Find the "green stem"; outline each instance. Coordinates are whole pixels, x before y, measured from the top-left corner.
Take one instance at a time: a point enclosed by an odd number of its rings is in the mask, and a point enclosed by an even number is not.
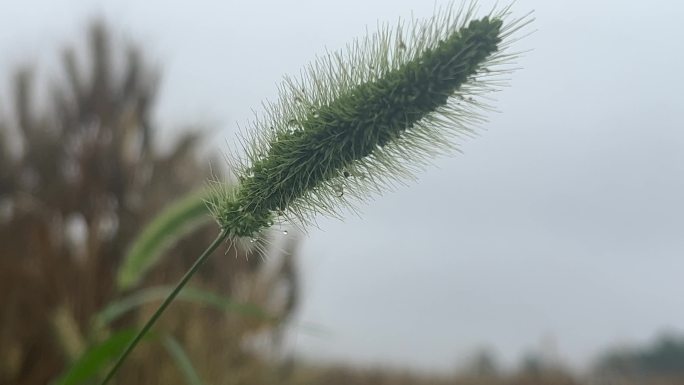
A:
[[[101,385],[107,384],[113,377],[119,369],[127,357],[134,349],[140,341],[147,333],[170,304],[182,290],[187,283],[198,270],[206,260],[218,247],[225,239],[228,235],[228,231],[222,230],[217,237],[199,257],[174,288],[173,290],[163,302],[130,343],[101,383]]]

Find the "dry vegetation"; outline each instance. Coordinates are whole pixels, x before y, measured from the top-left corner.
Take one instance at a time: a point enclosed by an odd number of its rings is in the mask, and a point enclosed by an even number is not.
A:
[[[45,95],[45,87],[34,87],[32,72],[24,67],[15,73],[12,103],[2,105],[0,125],[0,301],[3,305],[0,321],[0,384],[44,384],[55,377],[90,344],[108,332],[92,335],[92,316],[112,300],[125,294],[117,291],[113,280],[125,251],[144,225],[168,203],[203,185],[208,177],[208,161],[198,163],[196,149],[200,136],[196,132],[183,135],[168,154],[160,154],[153,146],[158,131],[151,120],[158,74],[146,65],[137,48],[129,47],[124,53],[114,48],[103,24],[95,23],[89,32],[89,62],[79,63],[76,52],[70,49],[63,50],[65,76],[50,90],[47,104],[34,95]],[[251,360],[241,345],[245,336],[265,329],[276,334],[278,326],[259,319],[232,315],[187,303],[175,304],[157,329],[171,332],[197,360],[196,366],[212,384]],[[194,285],[234,299],[264,304],[285,280],[294,289],[296,278],[290,255],[284,257],[282,267],[266,278],[261,272],[262,257],[234,257],[217,254],[194,281]],[[183,383],[165,352],[156,344],[147,344],[119,375],[120,383]],[[146,280],[146,285],[169,284],[179,278],[200,249],[215,237],[214,226],[206,226],[178,243]],[[153,306],[140,308],[114,324],[116,330],[138,324],[151,312]],[[291,289],[271,311],[283,318],[293,310],[296,292]],[[113,65],[124,61],[123,69]]]

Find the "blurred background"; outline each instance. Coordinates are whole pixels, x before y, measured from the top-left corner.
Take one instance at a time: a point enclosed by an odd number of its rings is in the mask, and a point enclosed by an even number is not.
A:
[[[261,254],[236,248],[217,252],[117,377],[119,384],[461,384],[559,384],[684,383],[684,132],[681,119],[684,54],[678,48],[684,36],[678,25],[684,6],[674,1],[617,2],[518,0],[512,10],[519,16],[534,9],[536,32],[516,44],[516,50],[533,50],[522,57],[507,89],[497,95],[498,113],[491,113],[478,138],[462,142],[463,155],[439,159],[418,181],[363,206],[363,219],[350,214],[344,222],[324,218],[306,234],[275,232],[267,236],[274,246]],[[274,100],[282,75],[294,75],[317,54],[339,49],[379,21],[429,17],[436,3],[420,1],[272,2],[27,0],[0,4],[0,384],[89,383],[98,376],[217,231],[201,205],[205,180],[226,172],[221,155],[266,99]],[[494,3],[481,0],[482,14]]]

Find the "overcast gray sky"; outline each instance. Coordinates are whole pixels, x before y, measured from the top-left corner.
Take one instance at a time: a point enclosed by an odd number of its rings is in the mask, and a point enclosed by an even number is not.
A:
[[[363,219],[350,217],[344,222],[323,219],[305,240],[302,250],[304,298],[297,320],[322,326],[328,333],[323,336],[293,331],[289,346],[306,357],[411,366],[422,369],[451,369],[474,349],[491,346],[507,364],[515,363],[523,353],[541,346],[580,368],[609,344],[646,342],[662,330],[684,330],[684,124],[682,119],[684,82],[681,19],[684,14],[684,3],[677,1],[562,1],[518,0],[513,9],[520,14],[535,9],[537,32],[517,45],[521,49],[535,48],[519,62],[524,69],[512,75],[512,87],[497,95],[499,114],[492,114],[480,136],[463,144],[464,155],[436,160],[437,166],[420,175],[419,182],[363,206]],[[77,40],[90,15],[104,15],[122,38],[143,42],[165,73],[157,119],[171,134],[183,123],[201,122],[217,128],[215,147],[234,136],[236,124],[248,121],[263,99],[273,98],[282,75],[292,74],[327,47],[335,50],[380,21],[432,14],[433,2],[416,0],[277,1],[100,1],[0,0],[0,84],[6,91],[8,72],[18,64],[37,62],[47,66],[56,60],[59,45]],[[492,2],[482,1],[485,10]]]

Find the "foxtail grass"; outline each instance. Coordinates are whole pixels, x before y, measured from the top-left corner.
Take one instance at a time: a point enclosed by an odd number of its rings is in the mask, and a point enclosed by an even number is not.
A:
[[[509,7],[494,10],[476,19],[476,2],[469,2],[459,6],[449,5],[427,20],[381,26],[377,33],[350,43],[346,49],[317,59],[304,69],[300,78],[286,78],[281,87],[278,102],[265,103],[264,111],[244,132],[240,139],[241,148],[227,157],[237,177],[238,186],[230,187],[215,181],[206,203],[221,229],[219,236],[200,257],[135,338],[102,383],[109,381],[128,355],[210,254],[223,242],[255,241],[276,222],[288,222],[306,229],[319,214],[341,217],[344,208],[356,209],[358,203],[413,178],[436,156],[456,152],[462,138],[472,136],[485,120],[484,113],[492,108],[488,103],[489,95],[505,86],[514,61],[521,53],[510,52],[511,44],[520,37],[518,32],[532,21],[529,15],[513,19]]]

